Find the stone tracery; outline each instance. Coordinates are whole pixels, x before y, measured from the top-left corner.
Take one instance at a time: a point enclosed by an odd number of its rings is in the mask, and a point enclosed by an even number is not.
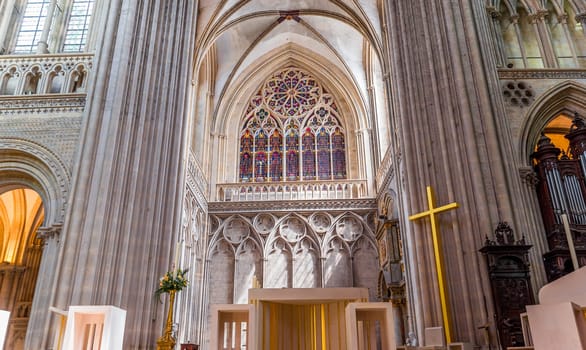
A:
[[[309,74],[299,69],[290,67],[275,74],[266,81],[258,93],[251,99],[240,135],[239,180],[243,182],[252,182],[345,179],[347,174],[345,131],[336,105],[332,96]]]
[[[320,212],[310,214],[292,214],[279,215],[260,212],[251,216],[233,215],[223,218],[213,215],[211,220],[219,223],[217,228],[214,224],[210,233],[210,245],[208,256],[214,276],[212,280],[219,285],[223,285],[231,290],[230,296],[226,295],[213,297],[214,302],[221,303],[231,302],[238,303],[246,302],[248,288],[253,288],[255,278],[264,288],[281,288],[344,287],[357,286],[370,288],[372,298],[376,298],[376,287],[378,279],[378,255],[374,235],[366,220],[369,214],[362,217],[353,213]],[[363,275],[358,278],[356,271],[361,271]],[[373,273],[363,273],[367,270]]]

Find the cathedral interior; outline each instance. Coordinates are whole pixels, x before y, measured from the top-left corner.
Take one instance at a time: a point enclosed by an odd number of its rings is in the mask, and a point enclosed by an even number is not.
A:
[[[248,304],[250,289],[366,288],[369,301],[391,303],[397,344],[426,344],[426,328],[442,326],[451,330],[451,339],[484,350],[523,345],[520,314],[536,300],[540,288],[586,264],[586,0],[325,0],[285,1],[249,0],[1,0],[0,9],[0,309],[10,311],[5,349],[59,349],[60,311],[76,305],[112,305],[125,310],[124,349],[153,349],[165,325],[168,303],[153,298],[160,276],[177,267],[187,270],[188,287],[178,293],[173,312],[176,344],[197,344],[201,350],[210,350],[212,304]]]

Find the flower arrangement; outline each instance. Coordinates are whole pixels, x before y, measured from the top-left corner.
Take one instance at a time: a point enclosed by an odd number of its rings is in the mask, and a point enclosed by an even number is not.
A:
[[[188,268],[184,270],[180,269],[175,270],[166,272],[164,276],[159,280],[159,285],[154,294],[160,299],[160,295],[164,293],[168,293],[172,291],[180,291],[188,285],[189,281],[185,278],[185,274],[188,272]]]

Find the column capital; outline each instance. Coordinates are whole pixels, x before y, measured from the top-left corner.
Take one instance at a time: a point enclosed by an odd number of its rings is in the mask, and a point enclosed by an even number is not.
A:
[[[62,230],[62,225],[60,222],[59,224],[55,224],[48,227],[40,227],[37,231],[37,237],[42,240],[51,239],[55,237],[59,236]]]
[[[520,167],[519,170],[519,174],[521,178],[522,182],[529,186],[534,187],[539,182],[539,178],[535,172],[531,167],[527,166],[528,167]]]
[[[406,302],[406,292],[404,283],[397,283],[399,284],[394,284],[389,286],[390,294],[390,299],[393,303],[398,305],[407,303]]]
[[[563,13],[557,16],[557,18],[559,23],[563,24],[567,24],[567,20],[569,16],[568,15],[567,13]]]
[[[575,16],[575,20],[579,22],[586,22],[586,12],[582,12],[584,13],[580,13]]]
[[[499,20],[502,16],[502,14],[496,7],[492,6],[487,6],[486,8],[487,12],[492,19]]]
[[[550,12],[550,11],[545,9],[541,9],[532,14],[529,15],[529,22],[532,24],[534,24],[538,22],[543,22],[549,16]]]

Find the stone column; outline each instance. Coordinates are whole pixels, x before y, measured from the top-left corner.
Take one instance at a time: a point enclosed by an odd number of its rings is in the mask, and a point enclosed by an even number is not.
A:
[[[43,240],[43,251],[39,268],[31,310],[25,343],[31,345],[32,348],[43,348],[50,347],[49,341],[52,341],[56,328],[51,328],[50,320],[54,317],[49,310],[52,305],[51,297],[54,290],[56,272],[56,268],[62,246],[60,239],[62,228],[59,224],[39,228],[37,232],[37,237]]]
[[[409,222],[407,216],[427,209],[426,186],[430,185],[436,189],[436,200],[439,206],[455,201],[461,206],[456,210],[441,214],[439,228],[443,243],[442,253],[445,260],[448,293],[454,340],[479,344],[484,342],[484,332],[477,327],[493,321],[493,307],[489,299],[490,285],[483,263],[477,251],[496,222],[503,220],[516,222],[512,197],[517,195],[511,188],[511,181],[519,181],[517,177],[511,177],[510,161],[503,155],[514,154],[509,139],[510,133],[500,115],[494,115],[503,107],[493,96],[493,89],[497,91],[496,66],[490,44],[486,11],[480,3],[461,0],[447,2],[440,0],[416,0],[408,2],[394,1],[389,3],[389,37],[395,52],[389,55],[392,91],[402,98],[393,101],[394,118],[399,126],[398,136],[402,146],[403,173],[398,172],[399,193],[404,193],[401,210],[405,231],[406,261],[409,302],[413,304],[415,328],[421,343],[425,327],[443,325],[429,224],[424,221]]]
[[[4,12],[0,18],[0,54],[6,54],[8,49],[7,45],[8,37],[7,38],[8,31],[8,27],[12,18],[14,14],[16,0],[7,0],[4,8]]]
[[[409,331],[408,325],[406,321],[406,315],[407,315],[404,311],[406,302],[405,291],[405,284],[400,284],[398,285],[394,285],[390,287],[391,295],[390,300],[393,306],[392,307],[394,319],[394,323],[395,335],[397,339],[397,344],[404,344]]]
[[[523,37],[521,33],[521,29],[518,22],[519,20],[519,15],[517,14],[512,14],[510,18],[511,22],[514,27],[516,39],[520,50],[523,61],[524,67],[522,68],[526,68],[529,66],[526,49],[525,48]]]
[[[529,252],[529,256],[532,266],[537,267],[532,270],[533,274],[531,277],[532,289],[536,294],[542,286],[547,283],[547,277],[543,268],[537,268],[543,266],[543,256],[549,249],[542,219],[540,213],[541,211],[537,197],[536,186],[538,182],[538,176],[530,166],[519,168],[519,173],[523,186],[521,192],[522,207],[529,209],[521,213],[521,219],[527,223],[523,226],[528,230],[520,233],[526,235],[526,243],[534,246]]]
[[[52,0],[48,6],[47,13],[43,27],[43,29],[40,40],[37,45],[37,54],[44,54],[48,53],[48,40],[51,28],[53,22],[56,3],[56,0]]]
[[[579,63],[577,58],[576,47],[567,22],[568,16],[567,12],[563,14],[558,16],[558,25],[561,25],[563,29],[564,35],[570,49],[572,55],[573,61],[575,67],[579,67]]]
[[[534,25],[536,36],[539,41],[539,48],[543,58],[544,63],[544,67],[549,68],[558,68],[559,66],[553,46],[548,26],[546,22],[549,12],[548,10],[540,10],[535,13],[529,16],[530,23]]]
[[[113,305],[127,310],[124,347],[130,349],[153,348],[163,326],[166,306],[158,303],[153,296],[158,280],[171,266],[181,223],[181,200],[184,186],[182,182],[185,127],[195,37],[194,33],[197,14],[197,1],[185,0],[118,0],[108,2],[99,10],[107,12],[104,26],[96,29],[103,37],[98,41],[103,43],[96,53],[95,76],[89,88],[85,119],[77,162],[79,167],[73,177],[72,190],[62,236],[63,251],[55,273],[57,283],[51,305],[65,310],[71,305]],[[46,348],[30,345],[26,348]],[[43,334],[45,340],[53,335]]]
[[[358,169],[356,169],[356,173],[360,176],[364,176],[364,178],[368,179],[368,192],[373,194],[374,188],[374,180],[375,176],[372,166],[366,166],[369,164],[374,164],[373,153],[372,151],[367,153],[365,150],[372,150],[371,143],[372,145],[372,129],[368,128],[360,129],[355,131],[357,138]]]
[[[500,11],[494,7],[490,6],[491,7],[487,7],[487,11],[491,20],[490,23],[490,31],[492,35],[492,40],[494,47],[494,51],[497,64],[497,67],[505,67],[507,64],[507,56],[505,48],[504,43],[501,26],[501,21],[502,15]]]

